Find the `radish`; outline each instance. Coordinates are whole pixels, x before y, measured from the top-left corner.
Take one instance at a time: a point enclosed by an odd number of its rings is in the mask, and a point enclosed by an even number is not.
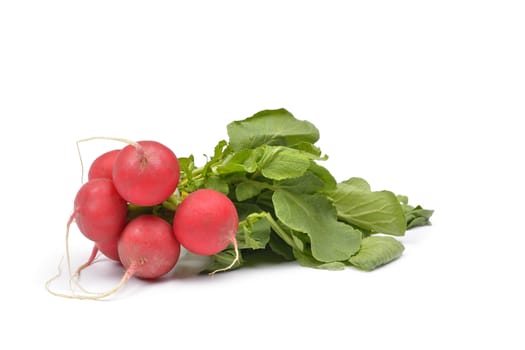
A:
[[[232,201],[224,194],[215,190],[209,189],[200,189],[189,194],[181,203],[174,214],[173,225],[173,231],[175,236],[182,246],[192,253],[200,255],[213,255],[218,253],[225,249],[231,243],[235,250],[235,258],[231,265],[224,269],[217,270],[212,273],[229,269],[239,260],[239,254],[236,236],[239,221],[236,209]]]
[[[180,173],[180,169],[178,160],[176,156],[169,148],[158,142],[154,141],[140,141],[124,147],[118,155],[115,160],[112,177],[116,188],[122,197],[132,204],[140,206],[151,206],[159,204],[168,199],[176,189],[179,181]]]
[[[94,261],[98,252],[100,251],[109,258],[116,261],[119,261],[117,249],[118,238],[126,223],[127,209],[127,204],[118,194],[111,181],[111,175],[114,159],[121,150],[114,150],[105,153],[96,159],[92,164],[88,175],[89,181],[79,191],[75,200],[75,218],[82,233],[91,240],[96,241],[94,245],[88,261],[79,267],[76,272],[77,275]],[[112,200],[117,209],[112,212],[117,216],[114,218],[121,218],[114,222],[114,228],[109,227],[95,228],[93,224],[100,225],[104,222],[111,223],[111,218],[107,218],[102,219],[95,212],[97,207],[104,209],[109,209],[109,211],[104,213],[111,215],[112,209],[107,207],[101,207],[100,202],[111,207]],[[101,191],[106,191],[108,195],[103,195],[99,198],[96,198],[96,190]],[[107,181],[93,181],[97,179],[104,179]],[[93,208],[89,211],[90,215],[87,208]],[[92,199],[93,195],[96,200]]]
[[[81,186],[75,197],[74,204],[74,210],[67,223],[66,236],[65,242],[66,248],[66,259],[69,276],[70,289],[73,278],[71,271],[71,266],[69,250],[69,237],[71,224],[75,221],[80,231],[87,238],[93,241],[97,242],[87,263],[82,266],[77,270],[77,274],[92,262],[96,255],[98,247],[109,245],[113,242],[117,241],[127,222],[127,202],[120,197],[113,184],[113,180],[98,178],[89,181]],[[60,276],[60,269],[58,274],[46,282],[46,287],[50,293],[59,296],[74,298],[85,298],[77,295],[68,295],[52,292],[48,286],[51,282]]]
[[[114,150],[109,151],[101,155],[93,161],[88,172],[88,180],[99,178],[103,178],[112,179],[113,166],[116,158],[120,152],[119,148]]]
[[[180,244],[173,235],[171,225],[163,219],[153,215],[147,214],[138,217],[130,221],[122,233],[118,243],[118,254],[122,263],[127,270],[126,274],[128,278],[134,275],[141,278],[150,279],[158,278],[168,272],[175,266],[180,254]]]
[[[108,291],[100,293],[78,294],[74,292],[71,294],[64,294],[52,291],[48,285],[61,274],[60,273],[55,276],[46,282],[46,288],[51,294],[67,298],[98,300],[112,295],[122,288],[132,276],[147,279],[154,279],[162,276],[169,272],[176,264],[179,258],[180,252],[180,245],[173,234],[171,225],[163,219],[153,215],[147,214],[133,219],[127,224],[118,241],[118,254],[122,263],[127,270],[117,286]]]
[[[121,198],[114,186],[112,181],[108,179],[93,179],[84,184],[77,193],[74,203],[74,212],[70,220],[70,222],[74,219],[80,231],[89,239],[96,242],[116,241],[126,224],[127,208],[127,204],[125,200]]]

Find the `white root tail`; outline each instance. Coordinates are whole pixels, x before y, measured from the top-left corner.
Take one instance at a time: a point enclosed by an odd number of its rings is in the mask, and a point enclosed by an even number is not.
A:
[[[86,263],[79,267],[74,275],[72,274],[70,253],[69,250],[69,242],[70,228],[78,212],[77,208],[71,215],[67,222],[66,229],[65,243],[66,253],[65,252],[66,260],[66,264],[68,272],[68,280],[69,288],[71,293],[67,294],[53,291],[50,286],[52,282],[59,278],[62,274],[62,268],[63,256],[61,259],[58,266],[58,272],[56,274],[46,281],[45,286],[46,290],[51,294],[56,296],[73,299],[96,300],[105,298],[114,294],[123,287],[126,283],[134,274],[139,266],[136,264],[131,264],[117,286],[108,291],[100,293],[79,294],[75,292],[72,284],[74,282],[78,285],[75,277],[79,275],[80,271],[91,264],[95,258],[98,252],[98,249],[95,244],[90,257]],[[86,290],[82,289],[84,292],[88,293]]]
[[[123,138],[114,137],[100,136],[94,136],[92,137],[86,138],[78,140],[76,143],[77,150],[81,167],[81,183],[85,182],[84,181],[84,166],[80,150],[79,143],[84,142],[95,140],[105,140],[121,142],[131,145],[137,148],[138,149],[142,149],[142,147],[138,142]]]
[[[85,294],[77,294],[73,290],[71,294],[66,294],[53,291],[50,287],[50,284],[61,275],[61,269],[59,264],[59,269],[58,273],[46,282],[45,286],[48,292],[56,296],[66,298],[72,299],[91,300],[99,300],[110,296],[114,294],[120,290],[134,274],[138,268],[138,264],[133,264],[129,267],[120,281],[117,286],[116,286],[110,290],[105,292],[87,295]]]
[[[232,241],[235,253],[235,257],[234,259],[229,266],[210,272],[209,275],[212,276],[216,273],[230,270],[235,264],[239,262],[240,256],[237,240],[234,238]]]

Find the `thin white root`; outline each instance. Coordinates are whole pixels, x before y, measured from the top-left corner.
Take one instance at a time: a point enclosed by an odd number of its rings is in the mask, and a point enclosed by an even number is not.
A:
[[[71,265],[71,259],[69,249],[69,239],[70,227],[75,218],[75,217],[78,212],[77,208],[72,214],[67,222],[65,242],[66,254],[65,252],[66,260],[66,264],[68,272],[68,283],[71,294],[60,293],[53,291],[50,286],[52,282],[58,279],[62,274],[62,265],[64,257],[61,258],[57,268],[57,273],[45,282],[45,288],[50,294],[61,297],[73,299],[96,300],[105,298],[115,293],[122,288],[125,284],[133,275],[136,272],[138,265],[133,263],[127,270],[118,285],[107,292],[99,293],[95,293],[89,292],[80,286],[78,282],[75,278],[79,274],[80,268],[75,275],[72,274]],[[87,294],[77,294],[73,287],[73,283],[85,292]]]
[[[77,140],[76,145],[77,151],[80,163],[81,169],[81,186],[84,182],[84,166],[80,149],[79,144],[79,143]]]
[[[97,259],[98,249],[95,245],[92,251],[92,253],[90,257],[87,262],[80,266],[72,277],[72,281],[75,285],[79,289],[83,292],[89,294],[96,294],[98,293],[94,292],[88,290],[80,284],[80,275],[81,271],[82,271],[88,267],[100,261],[100,260]]]
[[[72,214],[69,219],[66,226],[66,234],[65,241],[67,269],[68,269],[69,285],[71,291],[73,291],[73,289],[71,281],[72,277],[71,266],[71,261],[69,249],[69,239],[70,229],[71,225],[75,218],[78,212],[77,208]],[[58,278],[60,275],[56,277]]]
[[[95,140],[107,140],[121,142],[137,147],[140,147],[140,144],[138,142],[123,138],[114,137],[100,136],[93,136],[95,137],[91,137],[83,139],[78,140],[77,143],[90,141]]]
[[[87,261],[79,267],[77,269],[73,277],[79,277],[82,270],[83,270],[89,266],[94,262],[99,250],[95,243],[94,245],[91,254]]]
[[[231,269],[240,259],[240,254],[239,252],[237,240],[234,238],[232,242],[233,246],[234,246],[235,256],[234,260],[231,263],[231,264],[226,267],[219,269],[216,270],[209,273],[210,276],[213,276],[215,273],[220,272],[226,271]]]
[[[49,279],[46,281],[45,286],[48,291],[49,292],[53,294],[49,287],[50,284],[61,276],[62,272],[62,266],[61,268],[64,258],[64,256],[62,256],[59,263],[57,267],[57,273]]]
[[[81,139],[76,141],[76,145],[79,158],[81,167],[81,184],[83,184],[84,180],[84,167],[80,149],[79,144],[79,143],[84,142],[95,140],[107,140],[121,142],[131,145],[139,149],[141,148],[141,146],[138,142],[123,138],[114,137],[100,136],[93,136],[95,137],[84,138],[86,139]]]
[[[114,294],[120,290],[134,274],[136,272],[138,265],[133,263],[128,269],[120,281],[117,286],[116,286],[110,290],[105,292],[87,295],[83,294],[77,294],[73,290],[71,294],[66,294],[53,291],[50,287],[51,282],[60,276],[61,272],[60,265],[59,268],[59,273],[47,281],[45,285],[48,292],[55,296],[72,299],[89,300],[99,300],[105,298]]]

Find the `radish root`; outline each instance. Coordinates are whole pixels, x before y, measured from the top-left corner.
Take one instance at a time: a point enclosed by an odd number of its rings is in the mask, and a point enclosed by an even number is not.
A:
[[[83,270],[92,264],[95,259],[97,255],[99,250],[95,243],[90,256],[86,262],[87,263],[82,264],[76,271],[74,276],[79,276],[81,271]]]
[[[46,282],[46,288],[48,292],[56,296],[61,297],[72,299],[89,300],[97,300],[105,298],[110,296],[114,294],[120,290],[128,281],[135,273],[138,267],[138,263],[132,263],[126,271],[124,275],[120,281],[117,286],[108,291],[100,293],[94,293],[90,295],[80,294],[76,294],[73,290],[71,294],[59,293],[51,290],[49,286],[51,282],[60,276],[61,272],[60,265],[58,274]]]
[[[66,251],[66,262],[68,271],[69,281],[69,286],[72,291],[73,291],[72,283],[71,262],[70,254],[69,249],[69,242],[70,228],[72,223],[75,219],[76,216],[80,209],[76,209],[71,215],[67,222],[66,229],[65,245]]]
[[[51,294],[56,296],[73,299],[92,300],[97,300],[105,298],[115,293],[123,287],[126,283],[135,273],[138,267],[137,263],[131,264],[117,286],[106,292],[100,293],[89,292],[80,286],[75,277],[79,276],[80,272],[87,267],[92,264],[95,259],[98,252],[96,244],[93,248],[90,257],[87,262],[79,267],[74,275],[72,274],[71,263],[71,259],[69,249],[69,242],[70,228],[78,212],[78,209],[73,212],[68,220],[66,227],[65,247],[66,251],[65,255],[66,259],[66,264],[68,272],[68,283],[71,294],[60,293],[52,290],[50,286],[52,282],[59,278],[62,274],[62,265],[64,258],[63,256],[58,265],[56,274],[46,281],[45,286],[46,290]],[[88,294],[77,294],[73,286],[73,282],[84,292]]]
[[[78,140],[77,143],[90,141],[95,140],[106,140],[122,142],[133,146],[139,148],[141,148],[141,146],[138,142],[123,138],[114,137],[100,136],[94,136],[87,138]]]
[[[210,276],[212,276],[216,273],[230,270],[234,265],[240,261],[240,255],[237,241],[235,238],[232,240],[233,248],[234,246],[235,257],[234,259],[229,266],[215,270],[209,273]]]
[[[142,151],[143,149],[142,147],[138,142],[123,138],[114,137],[100,136],[94,136],[92,137],[86,138],[78,140],[77,139],[76,145],[79,158],[81,167],[81,183],[83,183],[84,179],[84,167],[82,158],[79,143],[84,142],[95,140],[107,140],[121,142],[134,146],[138,151]]]

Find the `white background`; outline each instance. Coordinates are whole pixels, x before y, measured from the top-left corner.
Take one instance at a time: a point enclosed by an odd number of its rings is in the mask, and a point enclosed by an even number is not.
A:
[[[3,1],[0,5],[0,144],[2,150],[0,192],[2,242],[0,308],[2,325],[0,348],[80,349],[114,348],[179,349],[357,348],[430,349],[476,348],[523,349],[525,240],[524,223],[523,118],[525,114],[525,9],[522,1],[102,1]],[[226,137],[226,123],[249,116],[260,110],[285,107],[298,118],[311,121],[321,130],[320,148],[331,157],[325,164],[340,181],[356,175],[367,179],[375,190],[386,189],[409,196],[412,203],[435,209],[432,226],[410,231],[402,240],[407,248],[400,260],[368,274],[351,268],[336,272],[302,268],[295,263],[241,270],[211,277],[191,275],[191,259],[185,259],[169,277],[153,284],[133,278],[116,296],[100,302],[63,299],[48,294],[43,283],[54,274],[64,250],[65,225],[81,178],[75,140],[98,135],[159,140],[172,148],[179,156],[210,154],[216,142]],[[103,260],[84,273],[83,284],[93,290],[106,290],[116,284],[122,272],[116,265]],[[71,251],[75,265],[89,256],[90,243],[73,230]],[[115,143],[93,142],[81,145],[86,160],[115,147]],[[59,290],[65,287],[63,279],[52,286]]]

